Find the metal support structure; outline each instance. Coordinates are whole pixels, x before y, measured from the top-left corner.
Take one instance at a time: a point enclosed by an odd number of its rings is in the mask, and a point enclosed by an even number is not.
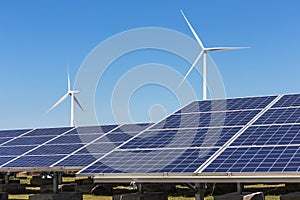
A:
[[[58,176],[58,172],[54,172],[53,177],[53,193],[58,193],[58,184],[59,186],[58,181],[59,183],[58,178],[59,180]]]
[[[238,182],[237,185],[237,193],[242,194],[242,184]]]
[[[9,174],[7,172],[4,176],[5,182],[5,184],[9,184]]]
[[[141,183],[139,183],[138,186],[138,192],[139,194],[143,194],[144,190],[143,192],[143,187]]]
[[[204,184],[202,183],[197,183],[195,184],[196,190],[195,199],[198,200],[204,200],[204,189],[205,191]]]
[[[62,180],[63,172],[58,172],[58,183],[59,185],[62,184]]]

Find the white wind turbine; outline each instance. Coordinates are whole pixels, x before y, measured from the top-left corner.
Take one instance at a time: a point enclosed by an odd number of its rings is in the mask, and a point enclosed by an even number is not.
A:
[[[81,91],[75,90],[71,90],[71,86],[69,72],[68,70],[68,89],[65,95],[64,95],[49,109],[47,113],[54,109],[56,107],[60,104],[69,96],[71,96],[71,120],[70,118],[71,127],[74,127],[74,100],[76,103],[81,109],[83,112],[83,109],[79,102],[79,101],[75,96],[75,94],[77,94]]]
[[[195,66],[203,54],[203,57],[203,96],[203,100],[206,100],[207,98],[207,87],[206,68],[206,62],[207,52],[210,51],[232,50],[235,50],[248,48],[250,47],[216,47],[208,48],[204,47],[204,46],[200,39],[191,25],[185,15],[181,9],[181,14],[182,14],[185,20],[194,36],[200,46],[202,50],[201,51],[188,71],[184,78],[181,82],[179,86],[183,83],[191,71]]]

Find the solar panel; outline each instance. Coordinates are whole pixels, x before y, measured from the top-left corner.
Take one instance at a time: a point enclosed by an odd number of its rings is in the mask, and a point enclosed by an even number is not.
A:
[[[272,109],[268,110],[265,114],[256,121],[255,124],[278,124],[295,123],[299,123],[300,121],[300,108],[281,108],[279,109]]]
[[[66,134],[66,135],[59,137],[54,140],[48,143],[51,144],[85,144],[90,142],[104,135],[102,134],[88,134],[74,135],[70,135]]]
[[[27,130],[8,130],[0,131],[0,138],[7,137],[16,137],[29,131],[31,130],[29,129],[25,129]]]
[[[149,123],[117,125],[92,126],[72,128],[68,127],[47,129],[0,131],[0,164],[2,168],[17,168],[62,167],[66,169],[74,167],[82,167],[81,174],[106,174],[111,175],[116,173],[126,176],[130,174],[183,173],[181,174],[222,173],[236,172],[243,173],[296,172],[300,171],[300,95],[294,95],[254,97],[206,101],[195,101],[156,124]]]
[[[100,133],[105,133],[109,132],[117,127],[119,125],[104,125],[102,126],[92,126],[78,127],[75,129],[67,133],[67,135],[72,134],[83,134]]]
[[[209,148],[203,149],[172,149],[150,150],[142,150],[120,151],[114,151],[108,156],[102,159],[83,171],[82,174],[116,173],[149,173],[172,172],[194,172],[198,167],[200,165],[214,153],[217,149]]]
[[[58,160],[62,159],[65,155],[41,155],[35,156],[37,155],[30,156],[32,155],[26,156],[23,156],[11,162],[4,166],[5,167],[10,168],[15,167],[21,168],[25,168],[44,167],[49,167],[49,163],[53,163]]]
[[[229,110],[241,110],[256,109],[260,109],[264,108],[276,98],[276,96],[267,96],[263,97],[251,97],[243,98],[225,99],[217,100],[197,101],[193,102],[187,106],[175,113],[177,114],[183,113],[202,112],[222,111]]]
[[[300,106],[300,94],[292,94],[290,95],[284,95],[276,104],[272,106],[272,108],[285,107],[289,107]]]
[[[23,154],[33,148],[37,146],[35,145],[29,145],[25,146],[21,146],[23,147],[18,146],[14,146],[0,147],[0,155],[3,156],[15,156],[15,157]]]
[[[135,138],[121,147],[123,149],[148,148],[152,148],[185,147],[199,147],[203,146],[206,147],[217,146],[221,146],[225,144],[230,138],[239,131],[241,127],[233,127],[229,128],[210,128],[190,129],[164,130],[150,131],[146,131],[138,137]]]
[[[3,145],[4,146],[12,146],[29,145],[38,145],[43,143],[53,138],[53,136],[31,136],[29,137],[23,137],[17,138]]]
[[[114,149],[122,143],[92,143],[81,149],[76,153],[79,154],[89,154],[87,153],[95,154],[93,153],[97,154],[101,153],[104,154],[109,152]]]
[[[45,145],[41,146],[38,148],[28,153],[28,155],[52,155],[65,154],[69,154],[81,147],[84,145],[82,144],[63,144],[58,145]]]
[[[252,126],[248,128],[245,132],[232,143],[232,146],[238,146],[259,145],[283,145],[296,144],[300,144],[300,125],[294,125],[296,124],[292,125],[279,125],[257,126]]]
[[[113,132],[122,132],[126,133],[135,132],[139,132],[144,130],[150,126],[154,124],[152,123],[140,123],[136,124],[125,124],[114,130]]]
[[[36,129],[31,132],[25,135],[28,136],[51,136],[49,135],[55,136],[59,135],[63,133],[72,129],[73,128],[68,127],[65,127],[61,128],[52,128],[40,129]]]
[[[228,148],[209,165],[203,172],[300,172],[300,146],[271,146],[269,147],[248,147],[232,148]]]
[[[93,154],[87,153],[89,154],[76,154],[72,155],[67,158],[63,160],[54,166],[86,166],[98,159],[105,154]]]
[[[225,112],[203,113],[194,113],[178,115],[172,115],[166,119],[157,124],[150,128],[152,129],[156,129],[179,128],[189,128],[206,127],[229,126],[241,126],[246,124],[255,116],[261,111],[259,110],[248,110],[244,111],[231,111]]]

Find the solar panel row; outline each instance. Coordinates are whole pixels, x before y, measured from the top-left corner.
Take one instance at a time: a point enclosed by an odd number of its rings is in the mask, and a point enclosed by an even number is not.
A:
[[[176,172],[185,173],[196,172],[203,163],[211,161],[201,172],[299,172],[300,161],[300,141],[299,137],[300,127],[300,107],[300,95],[285,95],[277,101],[277,96],[255,97],[207,101],[195,101],[156,124],[128,124],[120,126],[114,125],[88,127],[44,129],[7,131],[0,131],[0,164],[2,168],[25,167],[53,167],[57,166],[68,167],[78,166],[86,168],[79,172],[84,174],[115,173],[147,173]],[[244,126],[264,112],[249,128]],[[228,146],[223,146],[235,136],[238,137]],[[218,152],[222,152],[213,160],[211,156]],[[266,107],[272,104],[271,108]]]

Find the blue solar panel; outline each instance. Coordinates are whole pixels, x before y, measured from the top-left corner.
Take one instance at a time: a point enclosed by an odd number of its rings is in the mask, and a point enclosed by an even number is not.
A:
[[[21,146],[23,147],[16,146],[0,147],[0,155],[3,156],[12,156],[12,155],[16,156],[21,155],[37,146],[31,146]]]
[[[172,115],[166,119],[150,128],[150,129],[154,129],[177,128],[187,128],[204,127],[227,126],[239,126],[247,124],[250,120],[260,112],[260,110],[250,110],[246,111],[238,111],[226,112],[204,113],[197,113],[177,115]]]
[[[270,126],[252,126],[250,127],[240,136],[232,143],[232,146],[237,146],[258,145],[281,145],[296,144],[300,144],[300,125],[274,125]]]
[[[29,131],[31,130],[29,129],[25,129],[27,130],[8,130],[0,131],[0,138],[5,137],[15,137],[20,136],[20,135]]]
[[[153,148],[184,147],[198,147],[202,146],[206,147],[217,146],[221,146],[225,144],[230,138],[240,130],[240,127],[235,127],[233,128],[207,128],[195,129],[173,130],[147,131],[127,143],[120,148],[124,149],[145,148]]]
[[[104,125],[102,126],[90,126],[82,127],[78,127],[75,129],[67,133],[68,134],[83,134],[100,133],[106,133],[112,130],[118,126],[116,125]]]
[[[1,156],[0,159],[0,165],[2,165],[15,158],[15,156]]]
[[[8,141],[14,139],[9,137],[3,137],[5,138],[0,138],[0,144],[1,146],[8,142]]]
[[[238,98],[230,99],[216,100],[200,101],[196,101],[190,104],[179,111],[178,110],[177,114],[183,113],[202,112],[220,111],[231,110],[239,110],[256,109],[260,109],[264,108],[273,101],[276,97],[277,96],[267,96],[263,97],[258,97]]]
[[[104,155],[102,154],[80,154],[82,155],[74,154],[76,155],[71,155],[71,156],[65,159],[59,163],[54,166],[87,166],[91,163],[102,156]]]
[[[107,143],[95,143],[87,145],[86,147],[77,152],[77,154],[98,154],[107,153],[119,146],[122,143],[113,143],[109,142]]]
[[[125,151],[115,151],[108,156],[93,164],[93,165],[82,171],[82,174],[88,174],[111,173],[151,173],[172,172],[176,173],[189,172],[193,172],[213,154],[217,149],[164,149],[162,150],[147,150]]]
[[[111,133],[109,134],[108,134],[95,141],[95,143],[111,142],[115,143],[124,142],[129,139],[137,133],[132,134],[120,133]]]
[[[125,124],[118,128],[113,131],[114,132],[122,132],[126,133],[133,132],[139,132],[144,130],[150,126],[154,124],[150,123],[141,123],[139,124]]]
[[[84,143],[88,143],[104,135],[102,134],[89,134],[75,135],[71,135],[65,134],[67,135],[61,136],[55,139],[48,143],[49,144],[65,144]]]
[[[23,156],[11,162],[4,166],[2,167],[26,167],[30,168],[37,167],[48,167],[52,164],[61,159],[66,155],[44,155],[40,156]]]
[[[270,109],[266,112],[258,119],[256,120],[254,124],[278,124],[295,123],[299,123],[300,121],[300,108],[284,108],[282,109]]]
[[[285,107],[300,106],[300,94],[293,94],[291,95],[285,95],[277,102],[271,107],[274,108],[281,107]]]
[[[28,136],[55,136],[59,135],[71,129],[70,127],[66,128],[55,128],[39,129],[33,130],[33,131],[25,135]]]
[[[27,154],[28,155],[48,155],[65,154],[69,154],[73,152],[84,145],[80,144],[68,144],[70,145],[64,144],[66,145],[44,145],[34,150]]]
[[[274,146],[272,147],[254,147],[232,148],[228,148],[209,165],[203,172],[300,172],[300,146]]]
[[[20,137],[13,140],[3,145],[4,146],[12,146],[16,145],[14,146],[25,145],[35,145],[44,144],[42,143],[46,142],[54,137],[55,136],[43,136],[33,137],[29,136],[31,137]],[[21,148],[20,146],[19,148]]]

